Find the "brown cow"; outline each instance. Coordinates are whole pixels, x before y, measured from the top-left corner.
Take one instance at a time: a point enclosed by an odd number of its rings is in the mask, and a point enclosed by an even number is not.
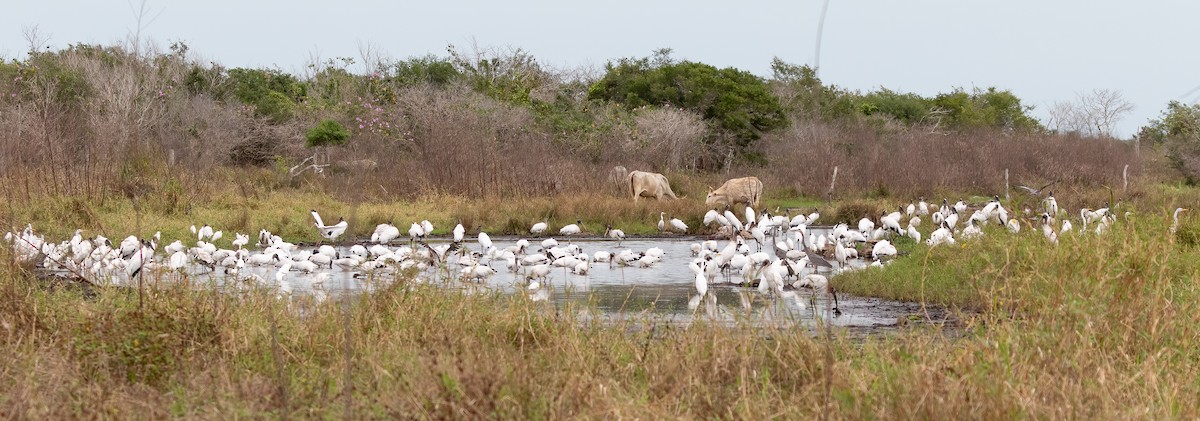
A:
[[[731,179],[725,182],[721,187],[716,190],[710,190],[706,198],[706,204],[710,207],[720,204],[727,206],[731,206],[736,203],[744,203],[749,206],[758,208],[763,188],[763,183],[756,177],[745,177],[743,178]]]
[[[666,177],[662,174],[637,171],[632,171],[628,177],[630,190],[636,203],[639,197],[653,197],[661,201],[664,196],[673,199],[677,198],[673,192]]]

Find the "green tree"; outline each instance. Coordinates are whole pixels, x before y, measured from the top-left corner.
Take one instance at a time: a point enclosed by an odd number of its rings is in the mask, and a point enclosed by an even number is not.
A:
[[[1180,171],[1190,183],[1200,182],[1200,104],[1187,105],[1176,101],[1171,101],[1159,119],[1151,120],[1147,126],[1143,126],[1135,136],[1136,141],[1154,146],[1164,146],[1166,150],[1166,155],[1172,167]]]
[[[738,149],[742,150],[760,138],[763,132],[786,126],[787,120],[779,101],[770,91],[765,81],[751,73],[732,68],[719,69],[710,65],[687,61],[677,62],[669,58],[669,50],[661,50],[653,57],[634,59],[623,59],[608,63],[605,76],[589,88],[589,98],[605,100],[620,103],[631,109],[649,106],[677,106],[700,114],[713,130],[709,139],[730,138]]]
[[[817,76],[815,69],[805,65],[797,65],[785,62],[778,58],[773,58],[771,65],[773,75],[769,83],[776,96],[788,111],[811,118],[819,113],[821,118],[827,121],[846,119],[856,114],[855,95],[832,85],[826,87]]]
[[[267,117],[277,123],[291,118],[296,104],[304,100],[307,95],[307,87],[293,76],[278,70],[270,69],[257,69],[235,68],[228,71],[233,96],[243,103],[256,106],[256,115]]]
[[[878,114],[887,115],[896,120],[908,125],[920,124],[925,121],[932,107],[932,100],[912,93],[900,93],[884,88],[863,96],[860,100],[859,111],[865,115]]]
[[[318,147],[342,145],[348,140],[351,135],[350,131],[337,121],[331,120],[323,120],[317,125],[306,132],[306,147]]]
[[[1034,107],[1022,105],[1019,98],[1007,90],[1000,90],[993,87],[984,90],[975,89],[971,94],[957,88],[952,92],[937,95],[932,101],[936,111],[944,114],[944,122],[948,127],[960,129],[983,128],[996,128],[1012,130],[1041,130],[1041,124],[1027,113]]]

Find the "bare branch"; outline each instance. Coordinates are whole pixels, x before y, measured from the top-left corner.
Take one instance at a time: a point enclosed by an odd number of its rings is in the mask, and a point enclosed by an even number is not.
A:
[[[22,27],[22,34],[24,39],[27,43],[29,53],[36,53],[49,48],[48,43],[51,36],[40,33],[38,25],[31,25]]]

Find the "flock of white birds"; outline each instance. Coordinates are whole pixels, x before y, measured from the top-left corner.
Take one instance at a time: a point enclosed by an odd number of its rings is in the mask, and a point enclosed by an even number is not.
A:
[[[311,291],[323,291],[323,284],[335,270],[365,275],[414,269],[426,279],[442,277],[464,282],[483,281],[505,270],[532,292],[548,287],[555,269],[585,277],[597,264],[610,267],[652,267],[664,259],[663,249],[655,247],[639,251],[619,247],[626,234],[608,225],[604,237],[617,241],[618,250],[585,253],[579,245],[547,236],[536,243],[522,238],[508,245],[495,244],[486,232],[478,231],[472,248],[462,224],[456,225],[448,242],[432,242],[433,224],[426,220],[412,223],[404,240],[398,227],[390,224],[378,224],[368,242],[339,249],[329,245],[302,247],[262,229],[253,245],[248,234],[236,233],[228,249],[215,244],[224,234],[207,225],[190,227],[195,241],[175,241],[160,248],[160,233],[145,239],[130,235],[115,245],[103,235],[87,238],[77,229],[73,237],[61,242],[48,241],[28,226],[23,231],[6,233],[4,237],[21,263],[36,263],[49,270],[73,275],[95,285],[128,285],[148,273],[221,273],[238,284],[274,288],[282,295],[290,295],[300,278],[309,279]],[[793,295],[803,290],[832,296],[836,315],[836,296],[826,276],[860,267],[882,266],[897,255],[893,237],[907,236],[920,243],[922,218],[930,218],[936,227],[924,241],[930,247],[983,236],[985,225],[995,223],[1010,232],[1019,233],[1023,226],[996,198],[973,209],[961,200],[951,206],[945,199],[940,207],[920,201],[873,219],[864,216],[855,226],[841,223],[812,236],[809,232],[821,216],[816,212],[788,217],[746,207],[742,218],[730,211],[709,210],[703,217],[703,225],[716,228],[717,238],[692,244],[688,266],[695,274],[695,290],[703,298],[711,284],[725,283],[756,287],[762,294]],[[1042,201],[1043,212],[1038,219],[1045,239],[1056,244],[1060,235],[1074,228],[1051,194]],[[1100,209],[1080,209],[1081,232],[1104,233],[1116,220],[1106,205]],[[349,224],[343,219],[330,226],[313,210],[314,225],[324,239],[335,241],[345,233]],[[688,227],[681,220],[660,214],[659,232],[687,233]],[[565,240],[581,234],[581,221],[559,228],[558,235]],[[539,221],[528,230],[532,236],[546,236],[549,225]],[[852,265],[862,249],[869,264]],[[1176,225],[1180,211],[1174,213]]]

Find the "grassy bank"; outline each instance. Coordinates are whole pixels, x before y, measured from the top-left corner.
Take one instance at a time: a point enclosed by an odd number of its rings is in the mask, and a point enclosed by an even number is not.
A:
[[[597,326],[580,319],[580,308],[555,308],[517,296],[467,295],[436,287],[406,285],[405,281],[347,302],[278,301],[271,290],[232,295],[149,281],[140,305],[137,291],[108,289],[86,291],[64,285],[51,287],[8,264],[0,272],[0,362],[0,412],[8,416],[75,418],[97,415],[154,418],[169,416],[220,417],[241,416],[474,418],[663,417],[814,418],[827,412],[836,418],[1014,418],[1112,418],[1117,417],[1190,418],[1198,415],[1196,297],[1194,251],[1118,230],[1101,239],[1066,242],[1048,252],[1028,253],[1033,247],[986,240],[959,250],[935,249],[929,263],[952,267],[949,251],[973,250],[978,276],[965,278],[964,288],[976,289],[969,302],[985,311],[966,318],[965,337],[915,329],[864,340],[835,336],[827,342],[805,330],[762,330],[694,325],[684,330],[649,320]],[[838,284],[846,291],[867,292],[854,283],[880,279],[863,278]],[[951,301],[955,295],[940,295],[931,287],[928,298]],[[931,266],[926,272],[931,286],[941,270]],[[901,275],[900,265],[878,273]]]
[[[293,242],[316,242],[320,239],[308,210],[317,209],[328,222],[343,216],[349,223],[345,241],[367,240],[377,224],[392,222],[405,233],[411,223],[429,220],[435,225],[435,234],[448,235],[459,222],[472,234],[480,229],[494,235],[527,235],[532,224],[545,220],[554,234],[562,226],[580,221],[585,234],[602,235],[609,224],[631,235],[657,235],[661,211],[667,220],[675,216],[689,225],[689,233],[707,234],[714,231],[701,225],[707,208],[704,203],[704,177],[680,175],[675,179],[692,193],[679,199],[659,201],[644,198],[636,203],[624,192],[598,190],[554,196],[485,196],[477,197],[432,193],[405,200],[386,195],[363,197],[347,195],[318,178],[290,181],[271,171],[248,169],[227,169],[200,177],[184,174],[166,177],[131,197],[111,194],[62,196],[45,194],[22,195],[18,188],[4,192],[15,199],[0,207],[0,226],[19,229],[28,223],[51,238],[69,238],[75,229],[84,229],[86,235],[104,234],[110,237],[133,234],[150,235],[159,230],[167,241],[191,238],[188,226],[208,224],[225,232],[226,238],[217,243],[227,247],[234,231],[255,235],[262,228]],[[797,195],[793,190],[769,191],[761,205],[771,209],[797,208],[807,213],[820,206],[823,212],[831,212],[839,205]]]
[[[694,325],[686,329],[656,325],[653,319],[601,326],[582,321],[579,308],[555,308],[518,297],[463,294],[430,286],[407,287],[403,280],[374,294],[357,297],[346,304],[299,299],[288,306],[268,290],[237,295],[150,282],[140,302],[136,291],[113,289],[83,290],[63,284],[50,287],[9,263],[0,269],[0,351],[9,356],[0,363],[0,413],[12,416],[74,418],[102,414],[124,417],[223,416],[560,418],[565,417],[817,417],[827,412],[837,418],[887,417],[958,418],[1192,418],[1198,415],[1197,288],[1199,273],[1192,223],[1177,236],[1167,236],[1164,219],[1147,217],[1122,224],[1103,237],[1064,235],[1057,247],[1049,246],[1037,230],[1013,236],[998,231],[955,247],[917,248],[885,269],[837,277],[837,287],[854,294],[941,303],[978,311],[964,316],[964,335],[947,336],[928,330],[901,330],[897,335],[859,340],[836,335],[827,342],[805,330],[762,330]]]

